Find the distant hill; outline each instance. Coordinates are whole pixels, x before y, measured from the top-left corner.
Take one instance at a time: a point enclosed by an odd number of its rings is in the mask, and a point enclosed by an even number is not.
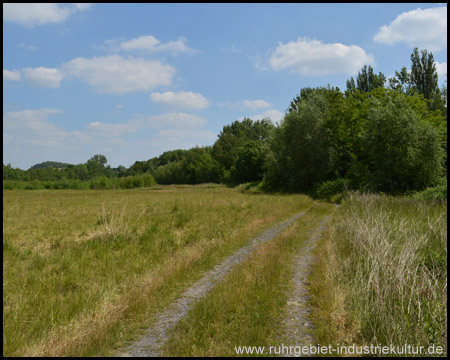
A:
[[[57,168],[64,168],[72,164],[52,161],[47,161],[35,165],[30,168],[30,170],[33,169],[46,168],[50,167]]]

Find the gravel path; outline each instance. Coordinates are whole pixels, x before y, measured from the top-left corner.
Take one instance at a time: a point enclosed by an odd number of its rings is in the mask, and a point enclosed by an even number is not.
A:
[[[325,228],[327,223],[331,217],[331,215],[325,217],[321,222],[312,232],[305,245],[294,258],[293,267],[292,286],[289,291],[287,300],[286,311],[283,318],[284,329],[282,337],[285,346],[302,346],[315,345],[312,333],[312,325],[309,319],[308,295],[307,288],[308,278],[313,257],[311,254],[316,242],[320,237]],[[294,357],[295,353],[281,354],[279,356],[288,357]]]
[[[244,259],[259,246],[277,235],[298,218],[306,213],[306,211],[297,214],[290,218],[270,228],[255,238],[250,240],[250,244],[241,248],[221,263],[217,265],[202,278],[195,283],[182,294],[179,299],[171,304],[162,312],[157,317],[153,325],[146,330],[146,334],[140,339],[129,346],[122,351],[118,356],[131,357],[156,357],[160,356],[160,349],[169,338],[168,332],[175,327],[178,322],[188,313],[197,302],[201,299],[216,285],[223,280],[225,276],[233,267]]]

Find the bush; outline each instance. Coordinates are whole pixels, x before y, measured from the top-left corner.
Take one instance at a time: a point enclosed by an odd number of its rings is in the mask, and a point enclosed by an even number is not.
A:
[[[420,192],[417,192],[413,194],[413,198],[425,200],[442,201],[446,201],[447,199],[447,185],[446,183],[435,187],[430,187]]]
[[[106,177],[102,176],[103,177],[96,177],[91,180],[90,187],[92,189],[107,189],[107,183],[108,179]]]
[[[331,200],[335,197],[344,193],[350,188],[350,184],[349,180],[343,178],[339,178],[339,179],[328,181],[323,182],[319,185],[314,193],[315,197],[324,199]]]

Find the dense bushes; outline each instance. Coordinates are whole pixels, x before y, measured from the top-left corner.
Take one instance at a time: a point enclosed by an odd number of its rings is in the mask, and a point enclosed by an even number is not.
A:
[[[22,189],[24,190],[53,189],[126,189],[155,186],[156,182],[151,174],[144,174],[142,175],[131,176],[120,178],[110,178],[103,176],[94,178],[88,181],[83,181],[76,179],[64,179],[52,181],[49,180],[45,181],[34,180],[30,181],[16,180],[3,180],[3,189],[5,190]]]

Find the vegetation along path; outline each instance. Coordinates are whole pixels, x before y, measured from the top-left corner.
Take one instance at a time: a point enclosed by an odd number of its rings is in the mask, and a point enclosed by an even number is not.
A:
[[[179,299],[171,304],[161,313],[157,317],[153,325],[146,330],[146,334],[143,337],[126,348],[120,355],[128,357],[132,356],[139,357],[160,356],[160,350],[165,343],[169,338],[168,334],[199,300],[205,296],[214,286],[224,279],[225,275],[237,264],[243,260],[259,246],[275,237],[297,219],[305,214],[306,211],[299,213],[284,221],[270,228],[255,238],[251,240],[248,245],[240,249],[221,263],[217,265],[202,278],[194,284],[181,295]]]

